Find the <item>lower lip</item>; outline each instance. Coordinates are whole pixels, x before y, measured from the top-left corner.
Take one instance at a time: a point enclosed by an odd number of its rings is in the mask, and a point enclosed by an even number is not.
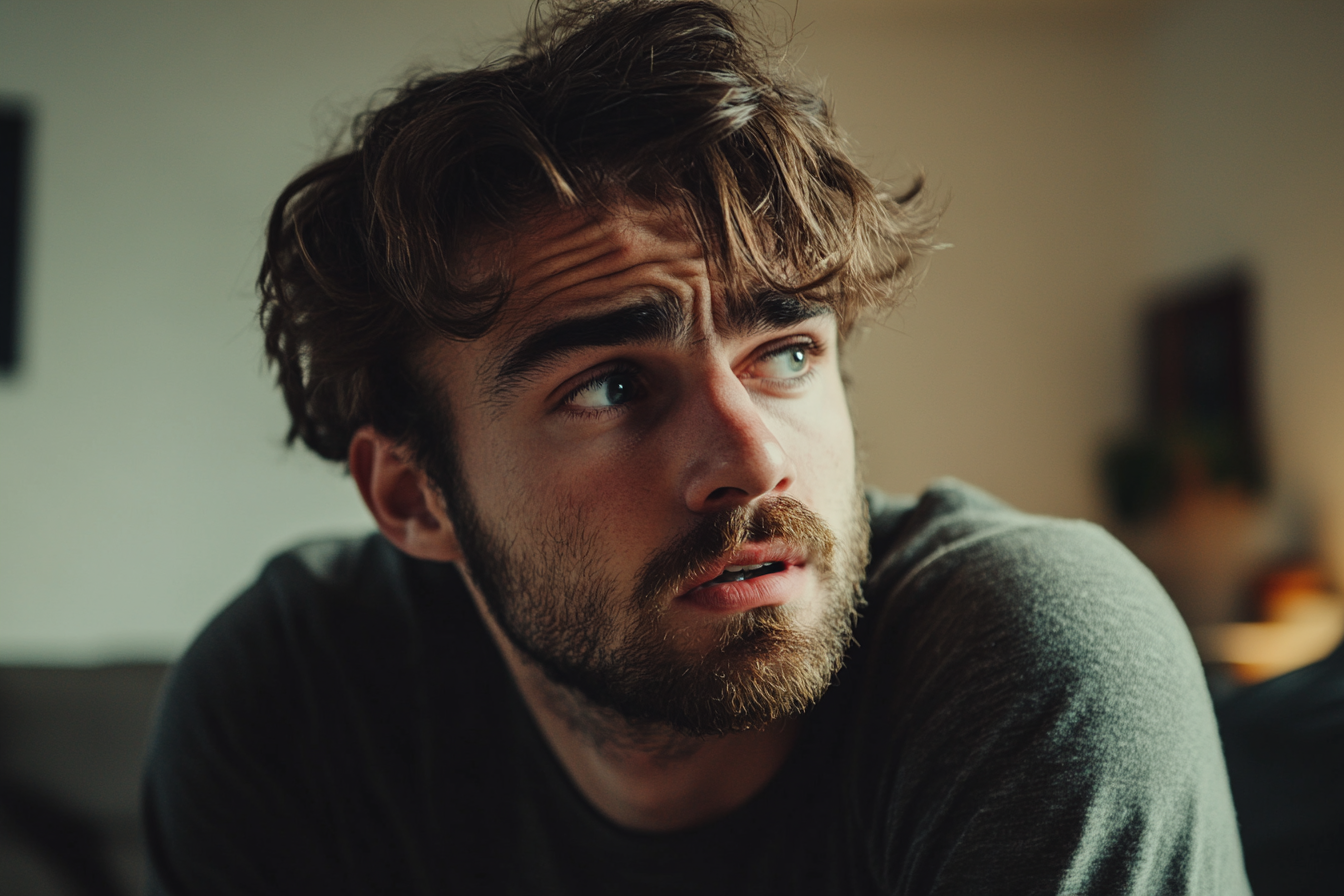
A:
[[[678,602],[685,602],[707,611],[720,613],[740,612],[758,607],[782,605],[789,602],[803,586],[806,574],[803,566],[790,565],[781,571],[734,582],[708,584],[697,587],[681,595]]]

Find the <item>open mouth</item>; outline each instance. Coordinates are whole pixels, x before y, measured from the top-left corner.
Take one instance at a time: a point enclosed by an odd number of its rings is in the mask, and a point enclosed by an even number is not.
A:
[[[721,575],[703,584],[707,585],[738,582],[764,575],[783,571],[786,565],[782,562],[767,562],[768,563],[731,566],[726,567]]]

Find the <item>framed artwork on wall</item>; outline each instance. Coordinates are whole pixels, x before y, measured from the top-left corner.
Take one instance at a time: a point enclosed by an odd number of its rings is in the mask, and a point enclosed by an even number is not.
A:
[[[0,375],[13,374],[18,368],[20,357],[20,302],[22,286],[22,272],[28,153],[31,129],[31,115],[22,106],[0,106]]]

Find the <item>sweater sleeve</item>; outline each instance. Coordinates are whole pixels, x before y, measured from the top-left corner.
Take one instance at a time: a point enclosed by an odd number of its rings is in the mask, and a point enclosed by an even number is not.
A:
[[[915,512],[919,541],[898,544],[875,579],[878,616],[863,707],[854,785],[872,874],[884,892],[907,894],[1248,894],[1233,812],[1210,700],[1188,633],[1165,594],[1148,571],[1103,531],[1089,524],[1030,517],[946,490],[932,493]]]

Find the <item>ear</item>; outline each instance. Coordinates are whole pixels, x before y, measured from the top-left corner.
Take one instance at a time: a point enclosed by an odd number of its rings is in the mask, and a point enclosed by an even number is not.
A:
[[[407,554],[422,559],[446,562],[460,562],[463,558],[441,494],[423,470],[415,463],[407,448],[366,425],[356,432],[351,441],[348,457],[349,468],[362,497],[383,535],[394,545]]]

